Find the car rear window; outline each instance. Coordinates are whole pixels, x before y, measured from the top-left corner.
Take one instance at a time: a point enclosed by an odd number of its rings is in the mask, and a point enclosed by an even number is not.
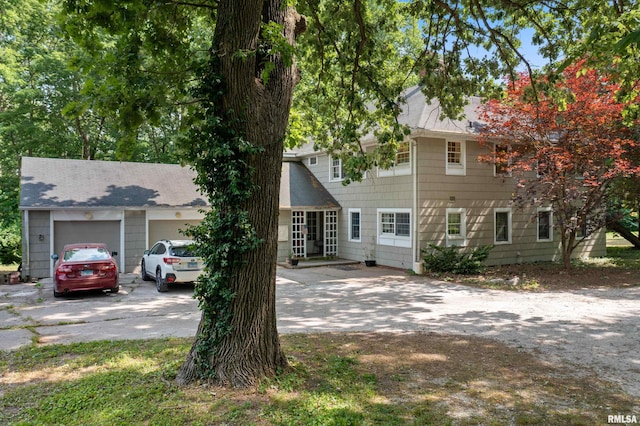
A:
[[[195,256],[192,246],[175,246],[171,248],[171,253],[173,256],[182,257],[191,257]]]
[[[103,248],[81,248],[69,250],[64,253],[64,261],[83,261],[104,260],[108,260],[110,256],[107,250]]]

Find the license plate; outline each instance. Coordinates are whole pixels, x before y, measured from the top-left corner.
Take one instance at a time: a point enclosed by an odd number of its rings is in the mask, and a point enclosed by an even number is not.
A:
[[[187,267],[191,269],[197,269],[198,267],[198,262],[188,262]]]
[[[85,270],[81,271],[81,276],[92,276],[93,274],[93,270]]]

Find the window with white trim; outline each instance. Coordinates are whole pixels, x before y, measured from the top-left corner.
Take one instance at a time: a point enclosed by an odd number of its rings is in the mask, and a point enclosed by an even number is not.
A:
[[[399,166],[406,165],[410,164],[410,142],[403,142],[399,144],[396,154],[395,166]]]
[[[462,246],[466,245],[466,209],[462,208],[448,208],[446,211],[446,230],[447,246],[453,246],[455,245]]]
[[[313,156],[308,158],[308,164],[311,166],[316,165],[318,160],[317,156]]]
[[[411,209],[378,209],[378,244],[409,248],[412,246],[411,239]]]
[[[390,168],[386,169],[378,168],[378,176],[381,177],[407,175],[411,174],[411,144],[407,141],[399,144],[396,152],[394,164]]]
[[[340,181],[344,179],[344,170],[343,166],[342,159],[338,157],[330,157],[330,168],[329,181]]]
[[[537,213],[537,242],[546,241],[553,241],[553,217],[552,213],[551,208],[538,208]]]
[[[495,208],[494,211],[494,243],[498,245],[499,244],[510,244],[512,241],[512,214],[510,208]]]
[[[542,178],[548,175],[550,170],[550,164],[546,159],[541,161],[539,159],[536,163],[536,177],[538,178]]]
[[[588,227],[590,224],[588,220],[586,221],[581,223],[581,224],[576,230],[576,238],[581,239],[589,238],[590,234],[588,234]],[[576,223],[577,222],[577,218],[575,218]],[[572,218],[573,222],[574,218]]]
[[[447,141],[446,144],[447,148],[446,153],[446,175],[466,175],[466,145],[464,141]]]
[[[357,209],[348,209],[349,221],[349,241],[360,242],[361,240],[361,209],[357,208]]]
[[[512,164],[508,158],[509,146],[507,145],[496,144],[494,149],[495,153],[494,158],[494,176],[511,176],[510,165]]]

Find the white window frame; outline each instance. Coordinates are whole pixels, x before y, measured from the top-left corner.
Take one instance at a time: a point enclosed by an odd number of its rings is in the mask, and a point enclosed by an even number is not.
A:
[[[405,151],[400,151],[396,152],[395,160],[394,165],[386,169],[378,168],[377,173],[378,177],[385,177],[406,175],[410,175],[412,172],[412,145],[410,141],[406,141],[399,144],[399,148],[402,146],[407,146],[408,149]],[[398,164],[397,160],[398,158],[398,154],[408,154],[408,161]]]
[[[494,244],[499,245],[512,244],[512,208],[494,208]],[[497,241],[497,222],[496,217],[497,213],[508,213],[507,225],[508,239],[505,241]]]
[[[317,156],[313,156],[308,158],[308,164],[309,166],[313,166],[318,164],[318,158]]]
[[[446,208],[445,224],[445,228],[446,242],[447,246],[467,246],[466,223],[466,208]],[[449,214],[460,214],[460,234],[454,235],[449,234]]]
[[[446,175],[457,175],[462,176],[466,175],[466,141],[452,140],[445,140],[445,155]],[[460,143],[460,163],[449,163],[449,142],[454,143]]]
[[[587,229],[590,224],[590,220],[587,220],[587,222],[582,224],[582,226],[576,230],[576,238],[583,239],[581,240],[586,240],[590,239],[592,234],[586,234]]]
[[[554,228],[553,223],[553,212],[551,207],[542,207],[537,209],[536,216],[536,242],[553,242],[553,233]],[[542,212],[549,213],[549,238],[540,238],[540,213],[544,213]]]
[[[348,208],[348,240],[352,242],[362,242],[362,214],[360,208]],[[359,236],[356,238],[353,237],[353,221],[352,221],[354,213],[357,213],[359,217],[358,229],[359,231]]]
[[[493,166],[494,177],[511,177],[512,173],[510,169],[509,169],[507,173],[499,173],[497,169],[497,164],[495,161],[495,154],[494,156],[494,168]],[[503,144],[495,143],[494,146],[494,152],[496,152],[499,146],[505,146],[508,153],[510,150],[510,146],[507,144]],[[511,167],[511,162],[509,159],[505,167],[509,168],[510,165]]]
[[[540,162],[536,161],[536,168],[535,170],[536,174],[536,178],[541,178],[545,177],[548,173],[549,172],[543,171],[543,173],[540,173],[541,169],[540,168]]]
[[[410,208],[377,208],[377,244],[382,245],[407,248],[412,248],[412,212]],[[396,214],[409,214],[409,235],[405,236],[397,235],[397,225]],[[383,213],[389,213],[394,214],[394,233],[383,232],[382,221],[382,217]]]
[[[344,169],[342,159],[338,157],[334,157],[330,156],[329,159],[329,181],[334,182],[340,181],[344,180]],[[339,178],[335,177],[334,176],[334,163],[333,165],[334,160],[338,160],[339,164],[338,166],[339,168]]]

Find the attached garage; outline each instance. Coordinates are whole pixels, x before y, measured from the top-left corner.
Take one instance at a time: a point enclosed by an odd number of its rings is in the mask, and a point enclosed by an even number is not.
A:
[[[117,260],[121,272],[138,273],[143,252],[160,239],[185,239],[183,232],[188,226],[200,223],[209,204],[194,183],[195,171],[179,165],[105,161],[23,157],[21,170],[20,205],[22,216],[22,279],[51,277],[53,269],[52,254],[60,251],[65,244],[81,242],[102,242],[118,253]],[[292,212],[309,212],[307,222],[301,224],[311,229],[311,223],[323,224],[317,238],[325,254],[337,255],[337,233],[333,231],[337,224],[325,218],[334,218],[340,206],[308,169],[299,162],[284,162],[282,170],[280,205],[278,257],[282,261],[292,249],[294,230],[298,242],[302,240],[303,226],[292,224]],[[323,211],[322,222],[317,218]],[[302,254],[312,254],[311,249]]]
[[[23,278],[41,278],[51,276],[53,269],[51,254],[60,252],[65,243],[98,242],[106,243],[111,251],[119,252],[116,259],[122,272],[137,272],[143,252],[159,239],[168,238],[186,238],[179,232],[189,224],[198,224],[204,216],[201,210],[208,207],[206,201],[194,183],[195,173],[190,169],[178,165],[76,160],[24,157],[22,161],[21,193],[20,204],[23,220]]]

